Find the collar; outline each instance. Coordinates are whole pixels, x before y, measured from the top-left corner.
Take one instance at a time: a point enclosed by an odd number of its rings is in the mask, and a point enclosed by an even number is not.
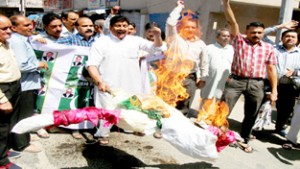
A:
[[[226,49],[230,46],[228,44],[224,47],[220,44],[217,42],[215,42],[215,46],[218,46],[216,47]]]
[[[12,33],[12,36],[15,36],[19,38],[23,41],[28,41],[29,37],[22,35],[18,33]]]
[[[299,49],[296,45],[292,51],[289,51],[289,53],[300,52],[300,47]],[[279,46],[278,44],[278,49],[286,51],[288,50],[282,45],[284,44],[280,44]]]
[[[127,34],[122,40],[118,38],[110,32],[109,36],[110,36],[111,39],[117,42],[124,40],[127,36]]]
[[[77,33],[74,35],[82,41],[93,42],[94,41],[94,37],[92,35],[88,41],[81,35],[78,33]]]

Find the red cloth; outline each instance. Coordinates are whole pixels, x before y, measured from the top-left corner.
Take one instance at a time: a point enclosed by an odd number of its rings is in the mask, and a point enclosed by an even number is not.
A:
[[[71,124],[76,124],[86,120],[91,121],[96,127],[98,124],[99,119],[101,119],[107,121],[105,125],[113,124],[117,124],[119,120],[120,116],[120,111],[118,110],[108,110],[100,108],[91,107],[87,107],[85,108],[73,110],[67,110],[59,111],[57,110],[53,112],[54,121],[54,125],[56,126],[63,125],[67,126]]]
[[[209,126],[207,130],[211,132],[218,137],[216,144],[217,150],[219,152],[225,148],[225,147],[231,143],[235,142],[236,140],[236,138],[234,132],[233,132],[229,130],[226,131],[226,134],[223,134],[220,128],[213,126]]]

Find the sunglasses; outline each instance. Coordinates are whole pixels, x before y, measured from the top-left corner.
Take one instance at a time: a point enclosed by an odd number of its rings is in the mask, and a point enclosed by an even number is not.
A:
[[[178,20],[181,20],[183,16],[186,17],[191,17],[191,19],[198,19],[199,18],[198,14],[190,12],[185,12],[181,15],[180,16]]]
[[[7,26],[7,27],[0,28],[0,30],[4,31],[8,31],[6,30],[11,29],[11,26]]]

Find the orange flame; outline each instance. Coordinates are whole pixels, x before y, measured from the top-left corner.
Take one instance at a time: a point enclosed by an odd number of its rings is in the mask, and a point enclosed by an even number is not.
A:
[[[182,54],[181,53],[178,47],[179,46],[174,45],[173,47],[169,47],[169,48],[166,54],[166,59],[165,59],[159,63],[158,64],[158,69],[154,70],[157,77],[157,84],[156,95],[161,98],[167,103],[172,106],[175,107],[177,102],[185,99],[189,97],[188,93],[186,91],[185,87],[183,86],[183,82],[184,80],[189,74],[194,65],[193,61],[188,59]]]
[[[227,120],[227,117],[229,113],[229,108],[227,104],[223,101],[217,101],[214,99],[207,99],[202,106],[202,108],[199,112],[197,119],[198,122],[202,120],[206,122],[206,124],[218,127],[223,127],[228,128],[229,126],[229,124]]]

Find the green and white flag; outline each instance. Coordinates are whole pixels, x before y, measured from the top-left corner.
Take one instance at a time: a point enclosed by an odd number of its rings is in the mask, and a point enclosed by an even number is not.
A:
[[[67,46],[65,45],[52,43],[47,45],[38,43],[32,43],[33,47],[35,50],[37,57],[40,61],[47,61],[49,69],[47,70],[41,70],[42,84],[42,88],[38,92],[37,100],[36,105],[39,112],[44,113],[51,113],[55,110],[65,110],[81,108],[93,105],[93,99],[91,95],[93,88],[93,84],[89,83],[84,76],[89,74],[85,68],[85,64],[88,58],[89,51],[89,47],[73,46]],[[92,128],[88,122],[84,124],[80,124],[80,127],[70,127],[73,128]]]

